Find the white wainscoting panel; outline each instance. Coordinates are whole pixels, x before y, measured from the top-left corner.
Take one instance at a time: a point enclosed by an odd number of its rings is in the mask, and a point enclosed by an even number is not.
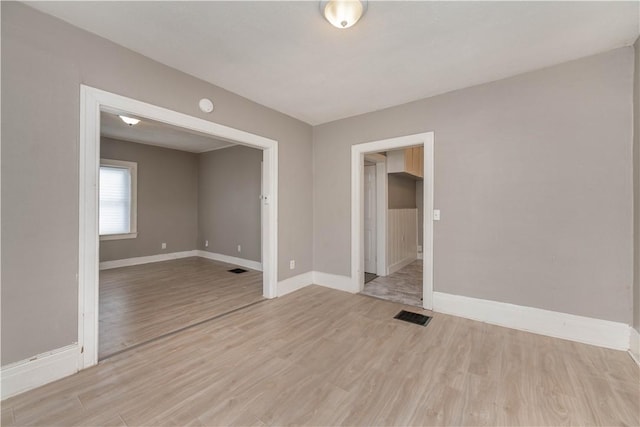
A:
[[[416,260],[417,256],[417,209],[388,209],[388,274],[391,274]]]

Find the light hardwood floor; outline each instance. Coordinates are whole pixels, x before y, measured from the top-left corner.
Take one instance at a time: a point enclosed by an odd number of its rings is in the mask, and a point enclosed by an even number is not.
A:
[[[99,318],[99,359],[136,345],[262,299],[262,272],[251,270],[241,274],[234,274],[227,271],[238,266],[197,257],[140,265],[100,271]]]
[[[356,425],[640,425],[640,371],[628,354],[503,328],[436,313],[427,328],[391,319],[403,306],[383,300],[312,286],[275,300],[269,300],[123,353],[75,375],[2,402],[2,425]]]

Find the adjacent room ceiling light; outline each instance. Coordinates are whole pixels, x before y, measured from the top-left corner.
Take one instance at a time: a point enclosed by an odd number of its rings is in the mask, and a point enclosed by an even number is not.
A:
[[[322,15],[334,26],[340,29],[345,29],[354,25],[365,14],[367,7],[367,0],[327,0],[319,2]]]
[[[118,116],[122,119],[122,121],[130,126],[132,126],[137,124],[141,121],[138,119],[137,119],[121,115]]]

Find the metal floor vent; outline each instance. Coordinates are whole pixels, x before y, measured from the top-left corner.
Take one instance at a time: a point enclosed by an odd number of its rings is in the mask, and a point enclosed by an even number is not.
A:
[[[415,313],[402,310],[393,318],[423,326],[427,326],[432,317],[422,315],[422,314]]]
[[[247,272],[247,270],[240,268],[235,268],[227,271],[237,274],[243,273]]]

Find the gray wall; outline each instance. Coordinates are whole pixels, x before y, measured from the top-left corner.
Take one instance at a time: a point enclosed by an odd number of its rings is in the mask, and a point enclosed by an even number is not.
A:
[[[2,252],[1,361],[3,365],[78,341],[78,287],[76,276],[78,269],[78,166],[80,91],[81,83],[274,139],[279,142],[279,191],[278,274],[280,280],[312,270],[312,137],[311,126],[171,68],[16,2],[1,2],[2,94]],[[197,101],[204,96],[213,99],[217,107],[213,114],[205,114],[199,110]],[[296,259],[296,270],[288,270],[289,259]]]
[[[635,51],[634,84],[633,100],[634,102],[634,140],[633,144],[634,150],[634,224],[634,276],[633,299],[634,308],[633,319],[633,325],[636,330],[640,332],[640,37],[634,44]]]
[[[105,261],[174,252],[186,251],[195,249],[197,236],[198,180],[198,154],[101,137],[101,158],[138,162],[137,179],[138,190],[137,203],[137,238],[131,239],[100,241],[100,260]],[[166,249],[160,249],[163,242],[168,244]]]
[[[388,174],[388,209],[407,209],[416,208],[416,181],[410,178],[397,174]]]
[[[239,146],[198,154],[101,137],[101,158],[132,161],[138,162],[138,238],[100,242],[100,260],[103,261],[199,249],[261,262],[261,218],[260,207],[262,150]],[[161,249],[161,242],[167,243],[167,249]],[[241,253],[236,252],[238,243],[242,249]],[[204,246],[205,240],[209,240],[209,247]]]
[[[259,198],[261,194],[261,173],[262,151],[257,149],[239,146],[199,154],[198,205],[198,249],[261,262],[261,204]],[[241,253],[237,252],[237,245],[241,245]],[[205,247],[205,240],[209,240],[209,247]]]
[[[628,323],[632,321],[632,190],[632,123],[633,48],[627,47],[510,78],[314,127],[314,270],[346,276],[350,274],[350,146],[354,144],[428,131],[435,131],[435,208],[442,210],[442,219],[435,223],[434,290]]]

